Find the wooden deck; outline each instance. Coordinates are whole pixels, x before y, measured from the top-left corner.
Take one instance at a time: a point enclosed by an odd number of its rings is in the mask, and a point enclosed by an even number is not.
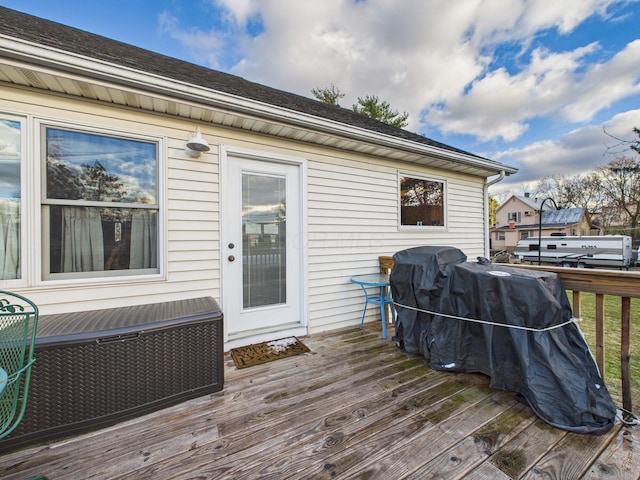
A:
[[[640,427],[623,428],[618,424],[607,436],[575,435],[549,426],[536,418],[529,408],[516,401],[512,393],[489,389],[486,376],[431,371],[420,356],[404,353],[369,325],[362,332],[356,328],[303,338],[311,353],[237,371],[227,355],[224,392],[192,400],[115,426],[45,446],[29,448],[0,457],[0,478],[21,479],[40,473],[53,480],[70,479],[315,479],[537,479],[640,479]]]

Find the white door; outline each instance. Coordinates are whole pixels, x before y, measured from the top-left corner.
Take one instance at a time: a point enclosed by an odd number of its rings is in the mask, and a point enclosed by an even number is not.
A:
[[[223,192],[222,215],[222,286],[223,306],[228,340],[299,328],[304,324],[303,314],[302,235],[302,210],[301,165],[230,152],[222,155],[222,188]]]

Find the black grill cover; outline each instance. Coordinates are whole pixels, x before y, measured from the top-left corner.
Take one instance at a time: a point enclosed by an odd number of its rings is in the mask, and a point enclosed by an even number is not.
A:
[[[537,331],[565,323],[572,317],[570,304],[558,276],[554,273],[528,270],[493,264],[469,263],[461,251],[452,247],[418,247],[396,253],[390,279],[392,292],[397,311],[396,339],[407,352],[423,354],[433,369],[463,372],[480,372],[491,376],[491,387],[519,392],[540,418],[553,426],[573,432],[603,434],[612,428],[615,419],[616,409],[578,326],[573,321],[556,329]],[[482,323],[459,319],[455,317],[491,322]]]

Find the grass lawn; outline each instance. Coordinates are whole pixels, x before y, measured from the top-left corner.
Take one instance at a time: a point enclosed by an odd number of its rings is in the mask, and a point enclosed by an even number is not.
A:
[[[619,408],[622,404],[620,370],[620,337],[621,301],[620,297],[610,296],[605,296],[605,383],[611,394],[614,401]],[[631,343],[630,352],[631,358],[630,362],[633,411],[640,418],[640,298],[633,298],[631,302]],[[594,355],[596,350],[595,337],[595,294],[581,292],[581,313],[582,321],[580,325],[591,350]],[[571,301],[571,292],[567,292]]]

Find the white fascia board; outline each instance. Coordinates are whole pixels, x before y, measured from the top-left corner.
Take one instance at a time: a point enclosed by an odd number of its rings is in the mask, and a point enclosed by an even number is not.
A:
[[[291,124],[390,148],[454,161],[496,172],[504,171],[508,174],[515,173],[516,169],[474,156],[415,142],[295,111],[215,90],[91,58],[6,36],[0,34],[0,51],[8,56],[25,60],[30,64],[49,66],[55,70],[84,75],[89,78],[107,80],[118,86],[136,87],[141,90],[137,93],[162,92],[169,98],[189,99],[196,105],[204,104],[222,109],[283,121]]]

